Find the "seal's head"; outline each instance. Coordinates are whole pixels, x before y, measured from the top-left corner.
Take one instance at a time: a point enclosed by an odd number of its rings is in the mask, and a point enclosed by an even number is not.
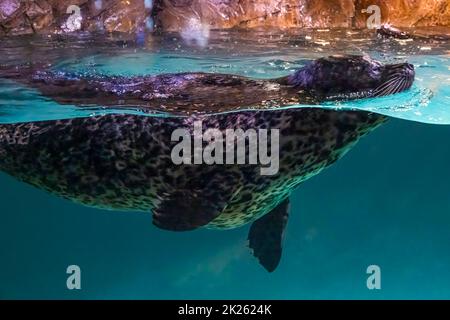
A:
[[[415,74],[413,65],[408,63],[392,64],[383,64],[366,56],[342,55],[323,58],[312,61],[288,77],[288,82],[302,90],[307,91],[320,100],[349,99],[383,96],[398,93],[408,89],[412,86]]]

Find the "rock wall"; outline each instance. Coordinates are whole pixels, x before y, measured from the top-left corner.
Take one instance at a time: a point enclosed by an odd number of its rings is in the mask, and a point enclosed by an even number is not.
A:
[[[438,26],[450,26],[450,0],[360,0],[355,2],[356,22],[356,26],[360,27],[364,27],[368,15],[361,12],[362,10],[367,8],[371,5],[375,5],[380,6],[382,22],[386,22],[399,27],[415,27]]]
[[[374,5],[379,9],[381,22],[388,22],[399,27],[424,26],[450,26],[450,0],[0,0],[0,35],[8,34],[12,35],[42,32],[70,32],[78,30],[96,31],[103,30],[110,32],[134,32],[141,29],[151,29],[155,26],[162,30],[178,31],[191,28],[242,28],[265,27],[290,28],[321,28],[350,27],[365,28],[369,18],[378,12],[366,12],[367,8]]]
[[[192,19],[197,19],[213,28],[226,28],[239,27],[243,28],[260,27],[309,27],[313,28],[334,27],[345,27],[349,25],[349,20],[354,13],[354,5],[353,0],[317,0],[313,1],[285,0],[262,0],[258,1],[218,0],[166,0],[158,17],[163,29],[168,30],[176,30],[183,27]]]

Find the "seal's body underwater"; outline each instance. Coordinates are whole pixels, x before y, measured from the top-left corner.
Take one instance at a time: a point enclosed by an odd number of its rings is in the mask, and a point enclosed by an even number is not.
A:
[[[89,206],[121,210],[152,211],[154,224],[163,229],[183,231],[203,227],[226,229],[253,222],[249,235],[250,246],[265,268],[272,272],[280,261],[282,236],[287,220],[289,195],[301,182],[318,173],[341,157],[363,136],[384,122],[387,118],[377,114],[360,111],[339,111],[316,108],[306,108],[286,110],[271,110],[241,111],[218,114],[190,114],[182,99],[172,94],[177,91],[165,88],[170,97],[165,101],[170,110],[185,111],[186,117],[152,117],[133,115],[111,115],[63,120],[0,125],[0,169],[16,178],[57,195]],[[359,96],[373,96],[396,93],[411,87],[414,75],[411,64],[384,66],[372,60],[353,56],[319,59],[289,77],[257,82],[259,87],[278,84],[290,99],[296,98],[292,92],[300,92],[297,97],[310,95],[311,100],[348,94]],[[259,164],[173,164],[172,151],[178,141],[172,141],[172,133],[179,128],[191,129],[195,121],[201,121],[204,130],[213,128],[223,132],[230,129],[279,129],[279,146],[270,146],[279,148],[279,172],[273,175],[261,175]],[[237,85],[230,84],[231,92],[237,93],[238,101],[250,87],[239,88],[246,81],[252,86],[252,80],[245,80]],[[217,102],[220,108],[240,104],[229,97]],[[252,97],[254,103],[263,110],[267,95],[262,97]],[[208,99],[196,98],[196,110]],[[286,97],[272,92],[273,99],[280,101]],[[74,100],[77,95],[75,90],[72,97],[65,91],[65,99]],[[197,78],[190,86],[197,83],[202,74],[193,74],[190,79]],[[98,94],[102,96],[113,95],[112,90]],[[52,89],[52,97],[59,101],[57,92]],[[349,80],[349,72],[358,78]],[[113,87],[112,81],[103,86]],[[93,100],[86,95],[84,102]],[[206,75],[203,79],[211,79],[211,75]],[[221,74],[222,79],[231,79]],[[210,90],[209,94],[214,96],[215,92]]]

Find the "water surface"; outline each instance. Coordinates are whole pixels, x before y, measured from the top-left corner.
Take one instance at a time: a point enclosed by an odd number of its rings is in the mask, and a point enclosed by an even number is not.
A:
[[[447,41],[405,40],[385,39],[378,37],[371,31],[333,31],[313,31],[294,34],[258,32],[252,34],[233,32],[215,32],[207,45],[200,47],[187,43],[175,35],[166,35],[141,43],[128,39],[120,39],[89,36],[73,38],[54,36],[48,39],[10,39],[0,51],[0,65],[15,65],[18,61],[36,63],[51,63],[54,71],[74,73],[82,75],[106,75],[113,76],[156,75],[164,73],[191,72],[207,72],[236,74],[256,78],[276,78],[292,73],[310,60],[334,54],[355,54],[368,55],[385,63],[395,63],[407,61],[415,65],[416,81],[411,90],[395,95],[380,98],[364,99],[337,103],[323,103],[318,107],[368,110],[397,118],[436,124],[450,124],[450,113],[448,109],[450,102],[450,45]],[[134,113],[156,116],[151,112],[143,112],[139,108],[115,109],[100,107],[83,108],[67,105],[60,105],[41,96],[39,92],[10,81],[0,80],[2,87],[0,94],[0,123],[83,117],[107,113]],[[289,108],[311,107],[304,104],[291,106]]]

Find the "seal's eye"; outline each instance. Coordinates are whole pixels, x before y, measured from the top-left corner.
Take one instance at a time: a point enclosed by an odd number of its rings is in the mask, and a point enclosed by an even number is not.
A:
[[[376,66],[372,66],[371,69],[373,74],[380,74],[382,71],[382,67],[377,65]]]

